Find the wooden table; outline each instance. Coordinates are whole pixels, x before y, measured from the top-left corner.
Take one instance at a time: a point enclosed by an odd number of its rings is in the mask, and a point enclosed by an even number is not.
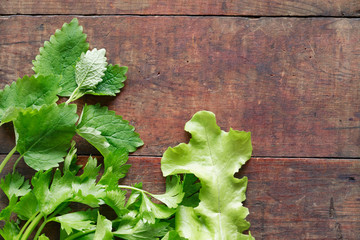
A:
[[[224,130],[231,128],[252,132],[254,156],[239,174],[249,176],[246,205],[250,211],[251,232],[258,239],[338,239],[360,239],[360,18],[360,0],[354,0],[232,0],[218,1],[214,0],[178,1],[152,0],[79,0],[75,1],[3,0],[0,4],[0,88],[26,74],[33,75],[31,62],[38,53],[38,49],[56,29],[76,16],[88,35],[91,48],[106,48],[109,62],[129,66],[128,79],[125,89],[115,98],[85,97],[88,102],[106,104],[134,125],[146,144],[131,156],[130,162],[133,166],[125,183],[144,181],[144,187],[153,192],[161,192],[164,188],[159,159],[168,146],[174,146],[181,142],[187,142],[189,137],[183,130],[184,125],[196,111],[204,109],[212,111],[217,115],[218,123]],[[0,131],[0,151],[2,158],[15,145],[11,125],[4,125]],[[95,150],[82,141],[79,148],[81,155],[97,154]],[[20,172],[28,176],[34,173],[22,163]],[[2,200],[1,209],[7,203]]]

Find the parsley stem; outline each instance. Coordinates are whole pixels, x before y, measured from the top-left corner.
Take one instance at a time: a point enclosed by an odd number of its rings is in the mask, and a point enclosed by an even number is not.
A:
[[[37,215],[33,220],[21,238],[21,240],[27,240],[40,221],[43,217],[43,214],[41,213]]]
[[[1,173],[3,169],[12,156],[16,151],[16,145],[8,154],[2,162],[0,166],[0,173]]]
[[[37,231],[35,235],[34,240],[37,240],[46,224],[48,223],[50,219],[49,220],[45,219],[44,220],[42,224],[41,224]]]
[[[22,237],[21,236],[25,230],[32,221],[39,213],[39,211],[36,212],[36,213],[32,215],[24,225],[21,230],[17,236],[16,240],[18,240]]]
[[[15,162],[13,166],[13,173],[14,175],[15,171],[17,165],[22,158],[24,156],[22,155],[21,154]]]
[[[78,238],[82,236],[84,236],[91,233],[95,232],[96,229],[91,229],[93,230],[82,231],[74,234],[66,238],[65,240],[73,240]]]
[[[118,187],[124,189],[128,189],[142,192],[147,194],[151,196],[152,196],[152,194],[142,189],[141,189],[134,187],[123,185],[118,185]]]

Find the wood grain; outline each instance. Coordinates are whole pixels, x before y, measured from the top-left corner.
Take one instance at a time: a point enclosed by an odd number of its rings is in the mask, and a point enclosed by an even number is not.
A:
[[[196,111],[207,109],[217,114],[218,123],[224,130],[233,129],[251,131],[255,156],[319,157],[360,157],[360,43],[360,19],[308,18],[262,18],[258,19],[209,17],[112,17],[83,17],[79,18],[87,34],[91,47],[106,48],[109,62],[129,66],[128,80],[122,93],[115,98],[86,97],[88,103],[102,102],[131,122],[137,129],[146,144],[136,155],[159,156],[169,147],[188,140],[188,136],[183,130],[184,125]],[[38,49],[63,22],[72,20],[70,16],[36,17],[13,16],[0,18],[0,80],[0,88],[24,74],[32,74],[31,61],[38,53]],[[0,131],[0,153],[7,153],[13,146],[12,125],[4,125]],[[79,148],[80,153],[95,153],[88,144],[82,143]]]
[[[315,239],[338,240],[343,239],[356,240],[360,234],[360,161],[348,159],[320,159],[252,158],[236,176],[247,176],[249,180],[245,205],[249,208],[250,214],[247,219],[252,223],[250,230],[257,240],[269,239],[273,240],[292,239]],[[154,157],[131,157],[129,163],[133,165],[123,183],[130,184],[143,181],[145,190],[155,193],[160,193],[164,191],[164,181],[160,168],[160,158]],[[19,167],[19,171],[29,177],[32,173],[22,162]],[[58,225],[51,225],[47,232],[53,233],[58,230]],[[5,201],[1,200],[0,209],[5,206]],[[86,157],[81,157],[82,162],[86,162]],[[48,235],[55,240],[56,235]],[[1,199],[5,199],[5,195],[0,195]]]
[[[305,0],[226,0],[221,1],[213,0],[201,0],[195,1],[179,0],[175,1],[157,0],[127,0],[123,1],[109,0],[92,0],[60,1],[52,0],[48,1],[34,0],[5,0],[0,2],[0,14],[92,14],[96,15],[115,14],[165,15],[213,15],[262,16],[359,16],[360,12],[360,2],[357,0],[329,0],[325,1]]]

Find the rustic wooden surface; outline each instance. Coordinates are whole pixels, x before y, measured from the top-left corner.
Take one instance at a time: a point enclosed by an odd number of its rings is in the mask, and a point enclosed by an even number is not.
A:
[[[252,158],[237,175],[237,177],[247,176],[249,180],[245,205],[249,208],[250,214],[247,219],[251,222],[251,231],[257,240],[269,239],[273,240],[294,239],[322,239],[326,240],[359,239],[360,221],[360,190],[359,186],[360,172],[360,161],[353,159],[310,159],[262,158]],[[144,189],[154,193],[164,193],[164,179],[160,172],[160,157],[131,157],[128,163],[132,164],[129,173],[122,183],[127,184],[138,182],[143,182]],[[21,173],[29,177],[33,174],[23,162],[17,167]],[[83,157],[79,160],[85,162],[87,158]],[[5,204],[1,202],[0,207],[3,208]],[[11,171],[11,163],[7,168]],[[57,225],[52,225],[52,228],[57,228]],[[0,194],[1,199],[6,196]]]
[[[359,94],[360,82],[360,19],[308,18],[263,18],[259,19],[207,17],[112,17],[81,17],[80,22],[84,27],[92,47],[105,48],[110,62],[129,66],[128,80],[124,91],[116,98],[87,97],[90,103],[101,101],[131,121],[144,140],[145,146],[135,154],[142,155],[160,156],[168,146],[173,146],[186,140],[187,136],[183,130],[184,125],[196,111],[203,109],[212,111],[216,114],[220,126],[226,129],[232,128],[251,131],[255,156],[292,157],[360,157],[360,100]],[[4,53],[0,59],[1,87],[26,74],[32,74],[31,61],[38,53],[38,49],[63,22],[70,21],[72,17],[41,17],[16,16],[0,18],[0,52]],[[1,139],[11,138],[11,125],[0,130]],[[9,139],[0,146],[0,153],[9,152],[13,145]],[[83,144],[80,153],[90,153],[94,150]],[[104,27],[109,21],[111,28]]]
[[[129,66],[128,80],[124,89],[116,98],[85,97],[87,102],[107,105],[134,125],[146,144],[130,158],[129,162],[133,165],[124,183],[143,182],[145,188],[158,193],[164,191],[164,182],[160,169],[160,157],[166,148],[188,140],[189,136],[183,130],[184,125],[196,111],[204,109],[215,112],[220,126],[226,131],[231,127],[252,132],[254,156],[237,176],[247,175],[249,180],[246,204],[250,211],[251,232],[258,239],[291,239],[356,240],[360,238],[360,46],[360,0],[329,0],[325,1],[305,0],[288,0],[184,1],[144,0],[140,1],[88,0],[71,1],[5,0],[0,2],[0,88],[26,74],[32,74],[31,62],[38,53],[38,48],[65,22],[76,16],[84,27],[91,47],[106,48],[109,62]],[[0,127],[0,154],[6,154],[13,146],[14,138],[10,124]],[[96,154],[95,150],[80,140],[79,153],[84,154]],[[19,172],[29,177],[34,173],[22,162],[19,166]],[[55,223],[46,230],[51,233],[59,227]],[[0,209],[7,203],[1,200]],[[10,172],[11,163],[4,172]],[[0,192],[0,200],[5,198]]]
[[[181,0],[170,1],[164,0],[88,0],[66,1],[51,0],[47,1],[37,0],[2,0],[0,3],[0,14],[88,14],[92,15],[107,14],[128,14],[151,15],[217,15],[280,16],[360,16],[360,1],[356,0],[323,0],[319,1],[311,0],[233,0],[199,0],[195,1]]]

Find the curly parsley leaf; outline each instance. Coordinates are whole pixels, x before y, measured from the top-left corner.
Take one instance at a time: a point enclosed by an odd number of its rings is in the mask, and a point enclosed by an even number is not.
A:
[[[75,133],[75,124],[78,118],[76,111],[76,105],[69,105],[61,104],[59,105],[53,104],[48,106],[44,106],[38,110],[34,109],[28,109],[20,112],[17,118],[14,122],[15,131],[16,133],[17,151],[23,156],[26,163],[35,170],[46,170],[58,166],[58,163],[63,161],[68,149],[70,146],[70,142]]]
[[[77,128],[77,133],[88,141],[99,150],[101,154],[105,157],[117,149],[122,148],[126,148],[128,152],[134,152],[139,147],[143,145],[143,141],[140,139],[139,134],[135,132],[133,126],[129,125],[128,121],[123,120],[121,116],[116,115],[114,111],[109,111],[107,107],[102,107],[98,104],[96,105],[85,105]],[[110,145],[109,147],[106,143]]]
[[[75,17],[70,23],[65,23],[60,30],[56,30],[55,34],[50,37],[50,41],[45,41],[44,46],[40,48],[40,53],[33,62],[33,69],[37,75],[46,75],[44,76],[53,75],[61,77],[60,86],[63,88],[59,94],[61,96],[69,96],[77,87],[75,80],[75,65],[82,53],[86,52],[90,46],[86,41],[86,34],[83,33],[83,27],[78,25],[78,21]]]
[[[200,202],[199,206],[195,208],[185,207],[180,207],[176,215],[176,229],[182,237],[199,240],[204,239],[254,239],[250,236],[241,233],[248,229],[250,225],[245,219],[248,214],[248,209],[242,206],[242,202],[246,199],[245,194],[247,183],[247,178],[238,179],[233,176],[244,163],[250,158],[252,150],[250,133],[242,132],[231,129],[227,132],[222,131],[216,123],[215,116],[212,112],[202,111],[195,114],[191,120],[185,126],[185,130],[191,133],[192,137],[189,144],[181,144],[174,148],[170,148],[165,152],[160,165],[165,177],[172,174],[193,173],[200,180],[202,187],[199,194]]]
[[[61,89],[58,85],[60,79],[53,76],[47,76],[45,77],[40,75],[39,77],[31,76],[32,77],[25,76],[12,83],[11,85],[7,85],[3,90],[0,90],[0,125],[7,122],[13,121],[21,110],[29,107],[39,109],[42,105],[55,103],[58,99],[57,95]]]

